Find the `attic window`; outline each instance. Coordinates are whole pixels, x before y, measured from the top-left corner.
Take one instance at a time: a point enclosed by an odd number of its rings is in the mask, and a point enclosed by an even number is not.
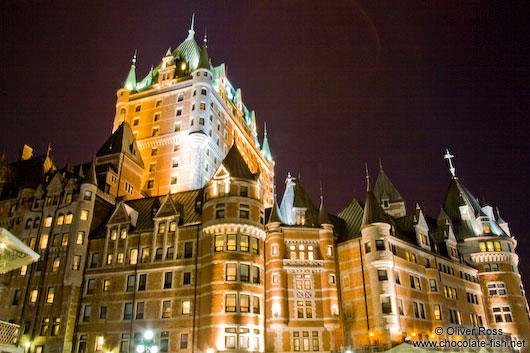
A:
[[[461,219],[465,221],[470,220],[470,216],[469,207],[466,205],[462,206],[460,206],[459,209],[461,215]]]
[[[296,211],[296,223],[297,225],[301,225],[305,224],[305,211],[299,210],[301,211]]]

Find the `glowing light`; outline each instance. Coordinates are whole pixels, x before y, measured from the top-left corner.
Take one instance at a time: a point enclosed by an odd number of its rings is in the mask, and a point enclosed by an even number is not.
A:
[[[412,336],[415,337],[416,335],[416,333],[414,332],[412,332]]]
[[[345,353],[353,353],[350,349],[346,349],[348,350],[345,350]]]
[[[431,338],[433,338],[434,340],[435,335],[433,334],[431,334]]]
[[[144,338],[147,340],[152,340],[154,335],[153,336],[153,332],[151,330],[147,330],[144,334]]]
[[[274,317],[279,317],[281,312],[281,307],[279,303],[275,303],[272,308],[272,312]]]
[[[183,70],[187,69],[186,68],[186,63],[182,63],[181,68]]]
[[[136,349],[137,353],[144,353],[145,351],[145,347],[142,345],[138,345]]]
[[[4,243],[0,243],[0,249],[5,249],[6,248],[6,244]]]
[[[212,348],[208,348],[207,351],[207,353],[214,353],[214,349]]]
[[[398,334],[401,335],[402,335],[402,331],[400,330],[398,330]]]
[[[24,346],[25,346],[26,350],[27,349],[31,346],[31,343],[30,342],[26,342]]]
[[[370,337],[373,337],[374,335],[373,331],[372,333],[371,331],[369,334]]]
[[[149,352],[152,353],[158,353],[158,348],[157,346],[153,346],[151,347]]]

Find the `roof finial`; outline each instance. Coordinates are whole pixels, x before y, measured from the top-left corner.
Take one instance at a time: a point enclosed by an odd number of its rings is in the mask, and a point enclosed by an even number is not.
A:
[[[264,123],[264,136],[268,135],[267,134],[267,126],[265,121]]]
[[[383,167],[381,157],[379,157],[379,166],[382,171]]]
[[[49,143],[47,147],[46,156],[49,156],[52,149],[51,147],[51,143]]]
[[[319,181],[320,187],[320,197],[322,203],[323,201],[323,191],[322,182],[321,180]]]
[[[205,26],[204,38],[203,41],[205,46],[207,43],[207,29]]]
[[[456,170],[454,167],[452,163],[452,158],[454,158],[454,155],[451,154],[447,148],[446,150],[446,154],[444,155],[444,159],[447,159],[449,164],[449,169],[452,176],[452,177],[456,177]]]
[[[134,55],[132,61],[132,65],[136,65],[135,64],[137,60],[137,49],[135,49]]]
[[[370,179],[367,163],[366,161],[365,163],[366,176],[367,182],[367,191],[370,191]]]
[[[189,38],[193,37],[195,33],[194,28],[195,17],[195,13],[192,14],[192,19],[190,28],[188,32],[189,33],[188,38]]]

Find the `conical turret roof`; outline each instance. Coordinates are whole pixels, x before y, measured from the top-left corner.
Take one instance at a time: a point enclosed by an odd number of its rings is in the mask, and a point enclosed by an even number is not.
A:
[[[204,42],[201,50],[198,64],[197,69],[205,69],[210,70],[210,60],[208,55],[207,46],[207,41],[206,36],[205,34]]]
[[[364,226],[375,223],[388,223],[386,216],[377,199],[373,191],[369,189],[366,196],[366,199],[361,227]]]
[[[403,198],[393,184],[384,171],[381,164],[380,166],[380,170],[373,190],[376,197],[380,202],[384,199],[388,198],[389,202],[393,203],[394,202],[399,202],[404,200]]]
[[[135,71],[136,65],[135,67],[136,59],[136,51],[133,57],[131,67],[124,83],[124,88],[128,89],[129,90],[135,90],[136,88],[136,75]]]
[[[263,146],[261,150],[261,151],[263,155],[268,161],[272,161],[272,157],[268,141],[267,134],[267,130],[266,125],[265,123],[264,130]]]
[[[227,170],[231,177],[253,180],[257,180],[259,173],[252,173],[249,168],[238,149],[236,144],[234,143],[222,163],[222,164]]]
[[[93,158],[93,159],[89,166],[86,177],[83,182],[84,183],[95,185],[97,186],[97,179],[95,165],[95,158]]]

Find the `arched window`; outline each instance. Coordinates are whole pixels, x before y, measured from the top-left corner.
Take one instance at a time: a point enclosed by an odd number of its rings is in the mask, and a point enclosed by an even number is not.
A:
[[[25,229],[29,229],[31,227],[32,223],[32,219],[31,218],[27,220],[25,225]]]
[[[63,214],[59,214],[58,218],[57,216],[56,224],[59,225],[63,225],[64,221],[64,216]]]
[[[40,219],[41,221],[40,217],[38,217],[34,220],[33,227],[33,228],[37,228],[40,224]]]
[[[73,215],[71,212],[68,212],[65,218],[64,223],[65,224],[70,224],[72,223]]]

